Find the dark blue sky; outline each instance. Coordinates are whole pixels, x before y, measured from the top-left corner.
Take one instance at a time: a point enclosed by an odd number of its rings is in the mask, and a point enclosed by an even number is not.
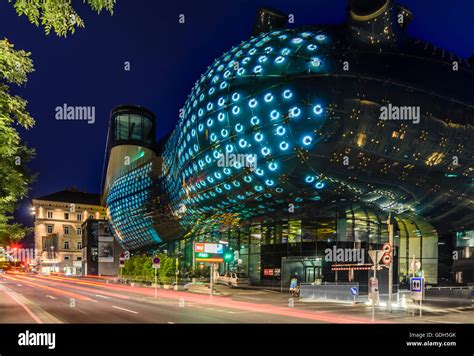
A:
[[[158,138],[172,129],[177,120],[178,113],[194,83],[216,57],[249,37],[258,7],[267,6],[295,15],[295,25],[342,22],[346,17],[347,0],[232,0],[176,0],[172,1],[140,0],[117,0],[113,16],[103,12],[99,17],[77,0],[73,1],[87,26],[66,38],[59,38],[53,34],[45,35],[43,29],[30,24],[25,17],[18,17],[8,0],[0,0],[0,37],[7,37],[17,48],[32,52],[35,69],[25,87],[14,90],[29,101],[28,109],[37,122],[34,128],[22,134],[28,144],[36,149],[37,156],[30,166],[39,176],[30,193],[30,197],[44,195],[73,185],[91,192],[99,192],[109,112],[114,106],[125,103],[142,105],[154,111],[157,117]],[[412,10],[415,18],[409,28],[410,34],[466,57],[474,53],[474,0],[429,1],[397,1]],[[55,107],[65,104],[96,107],[96,123],[92,125],[79,121],[55,121]],[[131,61],[131,72],[126,72],[123,68],[125,61]],[[186,24],[178,24],[179,13],[186,16]],[[24,204],[18,212],[20,216],[26,216],[27,208]]]

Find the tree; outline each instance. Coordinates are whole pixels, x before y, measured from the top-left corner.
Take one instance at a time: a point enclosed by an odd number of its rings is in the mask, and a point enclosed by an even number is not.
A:
[[[29,185],[34,177],[28,169],[27,164],[34,156],[34,150],[28,147],[20,138],[17,127],[28,129],[33,128],[34,120],[26,109],[27,101],[21,97],[11,94],[10,87],[14,85],[19,86],[24,85],[27,81],[27,76],[34,70],[29,51],[15,50],[14,46],[5,39],[0,41],[0,242],[6,242],[23,238],[28,230],[18,224],[10,224],[12,219],[11,215],[18,201],[26,196]],[[14,7],[19,16],[25,15],[29,21],[37,26],[43,26],[47,35],[52,29],[59,36],[65,36],[69,33],[74,33],[76,27],[84,27],[84,23],[71,5],[72,0],[8,0]],[[116,0],[84,0],[95,12],[99,13],[103,10],[112,13]]]
[[[32,178],[27,169],[26,163],[34,156],[34,151],[22,143],[18,132],[15,126],[20,126],[28,130],[34,125],[34,121],[26,109],[27,101],[18,96],[10,94],[9,85],[21,85],[27,82],[27,75],[33,71],[33,65],[28,52],[15,50],[13,45],[6,40],[0,40],[0,161],[0,241],[21,239],[26,232],[19,224],[9,224],[12,218],[10,215],[13,211],[18,200],[26,196],[29,184]]]
[[[74,34],[76,27],[84,27],[84,22],[72,6],[72,0],[8,0],[14,7],[17,13],[21,16],[26,16],[30,22],[37,26],[41,24],[44,28],[47,35],[50,33],[52,28],[57,35],[66,37],[69,32]],[[88,4],[92,10],[99,14],[104,10],[113,13],[113,8],[115,4],[116,0],[83,0],[83,2]]]

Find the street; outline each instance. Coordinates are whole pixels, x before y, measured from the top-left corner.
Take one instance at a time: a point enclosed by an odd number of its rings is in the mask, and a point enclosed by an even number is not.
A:
[[[183,323],[371,323],[370,307],[362,304],[338,303],[330,302],[304,303],[285,294],[266,290],[248,290],[230,289],[224,286],[218,286],[217,291],[222,295],[214,295],[212,301],[208,294],[159,289],[155,300],[153,288],[115,284],[108,279],[17,274],[2,274],[0,278],[0,323],[166,323],[170,324]],[[377,310],[375,323],[464,323],[473,321],[473,310],[454,309],[452,310],[425,310],[423,318],[414,317],[406,310],[396,310],[391,314],[382,310]]]

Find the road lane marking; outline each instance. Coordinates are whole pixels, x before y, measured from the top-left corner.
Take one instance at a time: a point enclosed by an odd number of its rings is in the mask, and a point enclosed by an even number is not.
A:
[[[111,306],[114,308],[125,311],[135,314],[138,314],[138,312],[123,308],[116,306]]]
[[[15,284],[19,287],[23,286],[20,284],[19,284]]]
[[[59,298],[56,297],[51,295],[46,295],[47,298],[55,300]]]
[[[100,297],[106,299],[110,299],[110,297],[98,294],[95,294],[95,296]]]
[[[166,322],[169,324],[175,324],[175,322]]]
[[[24,309],[36,323],[41,324],[43,324],[43,321],[38,318],[25,304],[18,299],[17,299],[13,293],[9,292],[4,292],[8,295]]]

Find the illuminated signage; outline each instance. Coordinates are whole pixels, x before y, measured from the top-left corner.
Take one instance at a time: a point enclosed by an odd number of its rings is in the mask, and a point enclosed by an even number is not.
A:
[[[224,251],[224,244],[206,243],[195,243],[194,247],[195,257],[196,262],[205,262],[220,263],[224,261],[223,257]]]

